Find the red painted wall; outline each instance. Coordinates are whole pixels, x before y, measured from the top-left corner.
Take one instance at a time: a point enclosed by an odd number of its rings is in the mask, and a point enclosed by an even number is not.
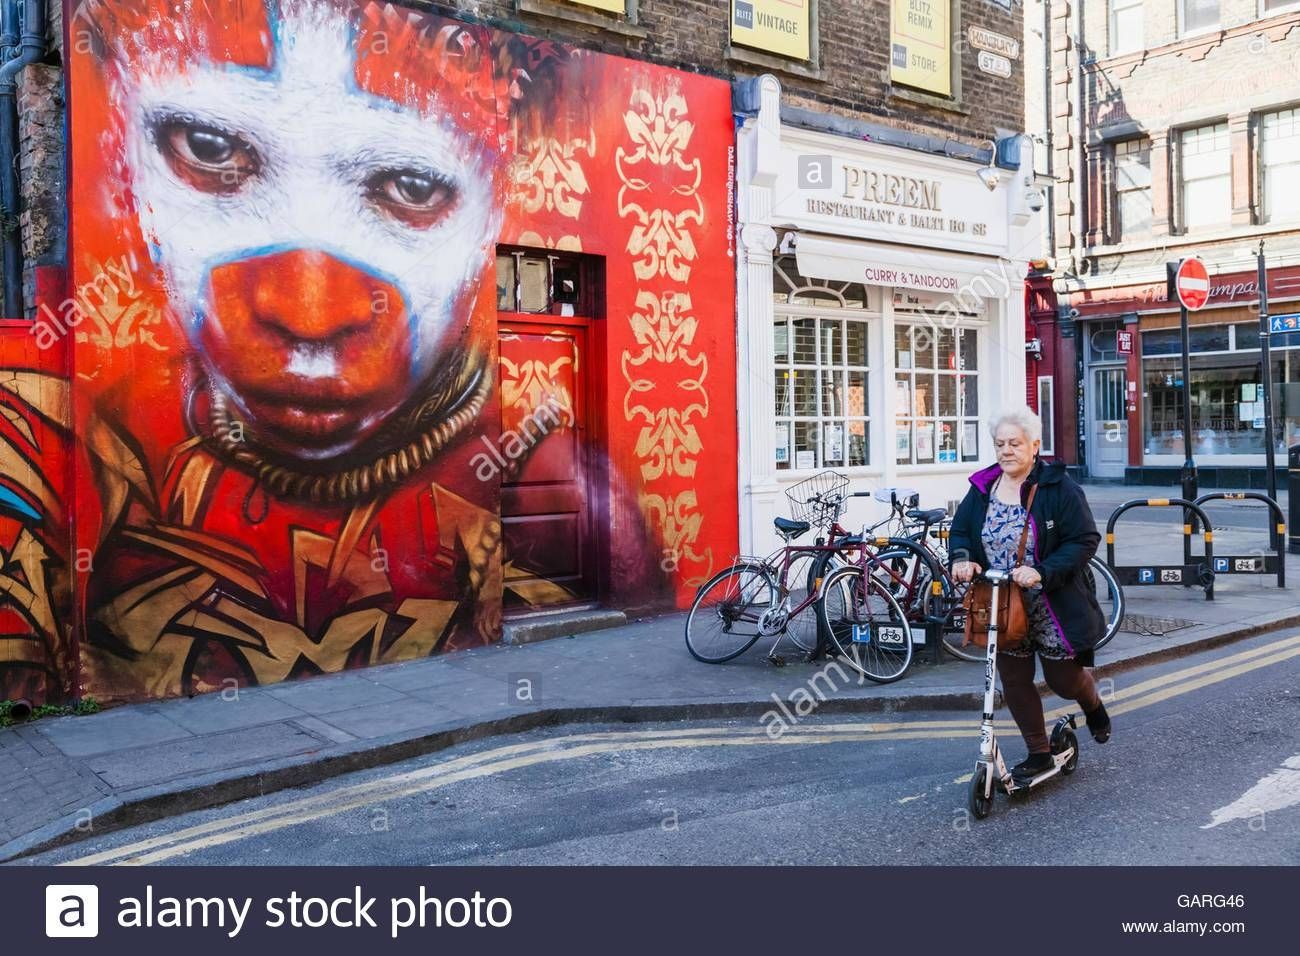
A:
[[[618,607],[681,602],[737,548],[734,263],[726,215],[732,127],[728,84],[382,4],[322,0],[186,3],[130,0],[88,6],[86,23],[104,42],[79,46],[70,58],[71,283],[28,332],[41,357],[70,352],[70,420],[78,438],[73,491],[54,496],[73,517],[65,647],[79,647],[80,690],[102,699],[163,697],[413,657],[499,639],[503,587],[498,476],[481,481],[472,457],[500,434],[495,257],[497,242],[601,256],[606,290],[590,372],[601,400],[601,429],[592,438],[611,544],[606,598]],[[2,367],[34,361],[5,344]],[[61,468],[57,453],[40,450],[42,464]],[[57,668],[68,690],[74,667]]]

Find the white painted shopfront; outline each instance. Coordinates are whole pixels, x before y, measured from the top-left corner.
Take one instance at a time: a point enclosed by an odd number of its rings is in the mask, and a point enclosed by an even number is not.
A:
[[[790,513],[784,490],[802,479],[829,469],[850,477],[855,492],[902,485],[920,490],[923,507],[942,507],[964,495],[968,473],[993,460],[985,422],[1000,408],[1025,403],[1024,278],[1037,216],[1028,209],[1024,175],[1001,169],[996,189],[988,189],[975,162],[781,124],[779,83],[769,75],[758,80],[758,109],[738,130],[739,294],[738,418],[740,423],[741,545],[746,552],[765,552],[777,544],[771,519]],[[883,516],[885,507],[870,499],[854,499],[844,522],[854,528]]]

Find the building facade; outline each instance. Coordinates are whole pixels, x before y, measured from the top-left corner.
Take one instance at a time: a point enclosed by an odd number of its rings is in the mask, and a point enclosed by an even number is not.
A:
[[[1300,67],[1300,3],[1265,0],[1114,0],[1095,4],[1050,2],[1051,169],[1055,179],[1051,289],[1042,279],[1030,282],[1031,320],[1044,349],[1035,384],[1053,416],[1058,455],[1090,477],[1145,483],[1174,482],[1185,455],[1181,400],[1186,386],[1192,406],[1192,448],[1204,485],[1263,487],[1266,442],[1272,441],[1281,463],[1300,432],[1300,336],[1272,335],[1273,434],[1265,434],[1256,252],[1265,244],[1269,312],[1277,314],[1300,312]],[[1178,307],[1166,296],[1166,263],[1193,255],[1203,258],[1211,275],[1209,303],[1190,317],[1190,382],[1182,382]]]
[[[992,191],[994,140],[1015,131],[1022,112],[1017,13],[1006,3],[641,0],[521,0],[399,5],[351,0],[5,2],[4,48],[18,119],[6,202],[5,309],[0,346],[0,698],[113,700],[173,696],[409,658],[498,641],[507,616],[597,606],[636,612],[682,606],[704,580],[755,541],[753,492],[812,470],[843,467],[864,489],[897,477],[884,446],[936,479],[930,500],[948,501],[984,447],[965,438],[984,410],[1019,388],[1002,281],[1022,265],[1011,251],[1013,162]],[[780,415],[790,435],[778,460],[771,380],[756,411],[749,348],[755,257],[738,251],[737,229],[762,226],[776,237],[767,252],[765,336],[784,321],[791,354],[764,356],[766,372],[822,373],[826,412],[806,417],[806,393]],[[811,147],[831,155],[836,176],[854,166],[857,212],[809,212],[807,202],[754,206],[768,171]],[[876,235],[857,216],[898,209],[901,232],[867,259],[846,255],[842,241]],[[884,323],[904,314],[933,330],[927,353],[909,324],[887,326],[916,365],[895,358]],[[766,413],[761,476],[739,449]],[[809,317],[814,345],[833,331],[840,342],[805,366]],[[758,153],[736,130],[784,130]],[[906,451],[889,436],[890,417],[910,421]],[[779,273],[788,278],[781,316],[771,308]],[[944,252],[921,262],[899,256],[931,245]],[[894,145],[865,147],[864,129]],[[915,266],[915,282],[885,275]]]

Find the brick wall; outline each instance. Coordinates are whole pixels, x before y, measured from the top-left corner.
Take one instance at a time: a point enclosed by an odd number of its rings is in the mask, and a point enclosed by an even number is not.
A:
[[[1025,126],[1023,59],[1015,63],[1009,80],[988,75],[977,68],[977,52],[965,40],[967,26],[976,25],[1017,39],[1023,35],[1022,4],[1011,1],[1009,11],[992,0],[954,0],[954,18],[962,38],[954,47],[960,62],[959,101],[940,108],[933,100],[891,86],[889,79],[889,0],[818,0],[817,58],[814,64],[798,63],[730,47],[728,27],[730,0],[639,0],[635,23],[559,0],[458,0],[448,3],[408,0],[409,4],[597,50],[730,79],[772,72],[780,78],[789,104],[867,119],[976,146],[985,146],[997,127],[1018,131]],[[62,253],[62,84],[58,67],[38,67],[26,70],[19,83],[24,99],[22,174],[23,224],[29,306],[31,268]],[[50,62],[62,60],[62,6],[49,0]],[[74,23],[72,42],[81,42]]]
[[[890,86],[889,79],[889,0],[818,0],[817,67],[739,51],[729,56],[729,0],[639,0],[635,35],[613,31],[626,28],[622,21],[557,0],[464,0],[451,4],[428,4],[438,9],[488,20],[501,27],[551,37],[606,52],[631,56],[683,69],[731,78],[755,76],[769,71],[780,78],[788,102],[823,111],[867,118],[984,147],[997,127],[1020,131],[1024,125],[1024,78],[1021,61],[1015,64],[1008,80],[982,73],[977,67],[977,52],[965,40],[967,26],[977,25],[1013,38],[1022,37],[1022,3],[1012,2],[1008,11],[992,0],[960,0],[954,3],[954,20],[959,23],[962,40],[955,47],[961,59],[961,101],[956,109],[937,109]],[[561,18],[559,14],[581,17],[604,28]]]
[[[1211,256],[1217,247],[1240,247],[1244,239],[1265,232],[1274,251],[1300,250],[1300,231],[1261,227],[1253,124],[1260,113],[1300,103],[1300,10],[1260,18],[1257,0],[1222,0],[1220,28],[1196,35],[1178,37],[1177,0],[1149,0],[1144,5],[1144,49],[1111,57],[1107,3],[1084,3],[1081,44],[1074,0],[1052,0],[1053,133],[1056,147],[1056,174],[1067,182],[1056,197],[1057,260],[1072,272],[1082,265],[1101,272],[1131,269],[1144,257],[1126,248],[1136,244],[1125,239],[1120,248],[1111,195],[1110,151],[1117,140],[1139,136],[1151,140],[1155,222],[1148,247],[1176,246],[1182,239],[1178,210],[1178,131],[1203,123],[1228,122],[1233,154],[1233,207],[1230,227],[1207,236],[1197,247]],[[1079,261],[1079,241],[1086,261]]]

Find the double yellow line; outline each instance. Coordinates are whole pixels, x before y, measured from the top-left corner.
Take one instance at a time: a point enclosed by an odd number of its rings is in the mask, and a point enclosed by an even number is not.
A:
[[[977,719],[974,715],[966,719],[839,723],[789,727],[772,737],[763,726],[720,726],[674,729],[613,731],[570,734],[545,740],[505,745],[426,767],[223,818],[78,858],[62,865],[140,865],[161,863],[166,860],[329,816],[443,788],[456,783],[529,767],[609,753],[722,746],[805,745],[886,740],[954,738],[973,735]],[[1120,689],[1107,703],[1111,715],[1124,714],[1300,655],[1299,635],[1174,671]],[[1047,713],[1048,721],[1071,711],[1069,704]],[[1010,722],[1000,721],[1000,731],[1015,732]]]

